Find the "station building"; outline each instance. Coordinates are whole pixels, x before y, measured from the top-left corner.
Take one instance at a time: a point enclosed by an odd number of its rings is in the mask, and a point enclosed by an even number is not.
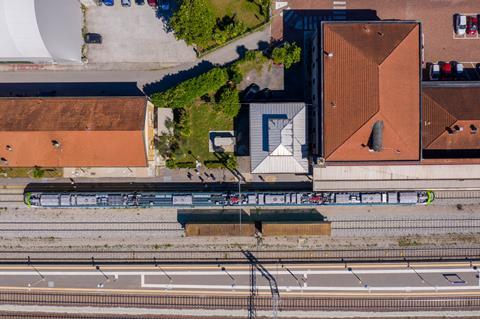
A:
[[[423,189],[480,188],[480,141],[478,129],[480,125],[480,87],[477,83],[459,82],[422,82],[422,34],[420,22],[412,21],[375,21],[371,22],[323,22],[314,37],[312,48],[312,95],[311,124],[309,138],[312,151],[314,190],[397,189]]]
[[[153,105],[144,97],[51,97],[47,98],[0,98],[0,161],[1,167],[47,167],[64,168],[64,177],[89,176],[101,177],[138,176],[149,176],[149,168],[154,160],[153,131]]]

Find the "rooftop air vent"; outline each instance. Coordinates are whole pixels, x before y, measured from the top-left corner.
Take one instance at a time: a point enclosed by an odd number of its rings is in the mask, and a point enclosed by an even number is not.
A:
[[[2,157],[0,159],[0,164],[3,165],[8,165],[8,162],[6,158]]]
[[[5,149],[8,151],[12,151],[13,149],[11,145],[6,145]]]
[[[61,145],[59,141],[55,140],[51,140],[52,146],[56,148],[60,148]]]
[[[478,128],[473,124],[470,125],[470,130],[471,134],[476,134],[478,130]]]

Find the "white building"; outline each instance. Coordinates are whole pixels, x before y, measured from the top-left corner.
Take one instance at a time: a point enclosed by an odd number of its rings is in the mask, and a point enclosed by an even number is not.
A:
[[[83,41],[82,34],[83,17],[80,2],[76,0],[0,0],[0,48],[0,62],[20,62],[74,64],[81,63],[81,53]]]

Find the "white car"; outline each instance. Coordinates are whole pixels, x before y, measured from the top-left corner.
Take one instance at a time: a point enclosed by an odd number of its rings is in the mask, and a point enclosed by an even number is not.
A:
[[[458,36],[462,36],[466,34],[467,23],[467,19],[465,15],[457,14],[456,13],[455,20],[455,31]]]

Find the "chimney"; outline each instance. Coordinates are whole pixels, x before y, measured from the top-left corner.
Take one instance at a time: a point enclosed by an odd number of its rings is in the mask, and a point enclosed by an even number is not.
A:
[[[470,126],[471,134],[476,134],[478,129],[477,128],[474,124],[471,124]]]
[[[369,147],[370,151],[378,152],[382,151],[383,147],[383,129],[384,125],[382,120],[380,120],[375,122],[372,128],[372,130],[369,143]]]
[[[8,165],[8,162],[6,158],[2,157],[0,159],[0,164],[3,165]]]
[[[6,145],[5,149],[8,151],[12,151],[13,149],[11,145]]]

